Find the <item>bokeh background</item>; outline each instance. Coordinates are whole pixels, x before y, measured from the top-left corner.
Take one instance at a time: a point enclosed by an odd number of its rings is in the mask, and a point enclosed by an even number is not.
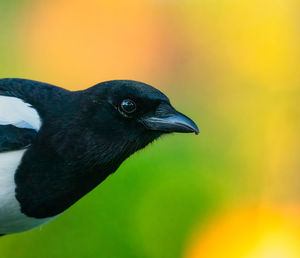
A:
[[[122,0],[1,0],[0,5],[0,77],[18,77],[39,80],[74,90],[86,88],[99,82],[112,79],[135,79],[154,85],[170,97],[175,107],[192,117],[200,127],[200,136],[178,134],[166,137],[127,160],[118,171],[53,222],[29,232],[3,237],[0,241],[0,258],[92,257],[115,258],[236,258],[300,258],[300,161],[299,156],[300,78],[299,74],[300,52],[300,2],[296,0]]]

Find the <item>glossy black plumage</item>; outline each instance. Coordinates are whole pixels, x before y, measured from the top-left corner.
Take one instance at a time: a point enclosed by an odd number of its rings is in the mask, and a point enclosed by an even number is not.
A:
[[[0,152],[12,150],[12,149],[15,150],[24,148],[30,145],[33,141],[37,134],[36,130],[24,128],[20,128],[10,125],[0,125]]]
[[[198,128],[192,121],[172,108],[168,99],[163,93],[148,85],[133,81],[111,81],[102,83],[83,91],[73,92],[47,84],[23,79],[1,79],[0,84],[0,95],[20,98],[30,104],[36,109],[42,120],[42,126],[38,133],[32,130],[0,126],[0,152],[29,146],[15,175],[16,191],[16,197],[20,204],[22,213],[29,217],[40,218],[45,218],[57,215],[66,209],[104,180],[107,176],[115,171],[125,159],[163,134],[175,131],[182,132],[198,132]],[[136,111],[128,116],[120,111],[120,103],[125,99],[132,99],[136,105]],[[168,121],[169,117],[179,118],[175,121]],[[159,116],[159,121],[152,118]]]

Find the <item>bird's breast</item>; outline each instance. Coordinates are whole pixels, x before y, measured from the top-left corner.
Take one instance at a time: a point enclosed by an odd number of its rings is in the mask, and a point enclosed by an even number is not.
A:
[[[0,234],[8,234],[20,232],[28,230],[38,226],[48,221],[53,218],[38,219],[30,217],[26,215],[21,212],[21,207],[19,202],[16,198],[16,191],[15,174],[18,167],[26,150],[20,150],[16,151],[12,151],[0,153]]]

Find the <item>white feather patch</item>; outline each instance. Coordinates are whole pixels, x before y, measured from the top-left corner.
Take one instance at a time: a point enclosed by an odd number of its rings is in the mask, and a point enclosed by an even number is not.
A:
[[[29,104],[18,98],[14,97],[0,96],[0,125],[13,125],[20,128],[24,128],[33,129],[37,131],[41,128],[41,121],[39,116],[36,110]]]
[[[54,218],[55,217],[49,218],[39,219],[28,217],[21,212],[20,204],[16,198],[15,194],[15,190],[16,186],[14,181],[15,173],[19,165],[26,150],[18,150],[20,151],[15,151],[0,153],[0,234],[9,234],[16,233],[28,230],[41,225],[45,223]]]

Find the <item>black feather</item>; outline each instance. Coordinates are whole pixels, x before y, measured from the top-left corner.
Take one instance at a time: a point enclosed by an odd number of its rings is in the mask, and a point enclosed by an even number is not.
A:
[[[32,144],[23,157],[15,176],[16,188],[16,198],[20,203],[22,212],[28,216],[38,218],[44,218],[54,216],[62,212],[91,190],[117,169],[123,161],[136,151],[143,148],[163,133],[148,130],[138,121],[139,117],[147,113],[154,113],[162,102],[169,103],[168,98],[159,91],[152,87],[142,83],[133,81],[113,81],[102,83],[83,91],[72,92],[52,85],[24,79],[1,79],[0,84],[0,95],[17,97],[32,105],[42,118],[42,126],[38,133],[34,134],[31,130],[14,128],[10,126],[0,129],[0,139],[7,139],[2,142],[2,150],[17,149]],[[128,98],[133,99],[137,106],[137,111],[131,119],[122,116],[118,111],[119,102]]]

